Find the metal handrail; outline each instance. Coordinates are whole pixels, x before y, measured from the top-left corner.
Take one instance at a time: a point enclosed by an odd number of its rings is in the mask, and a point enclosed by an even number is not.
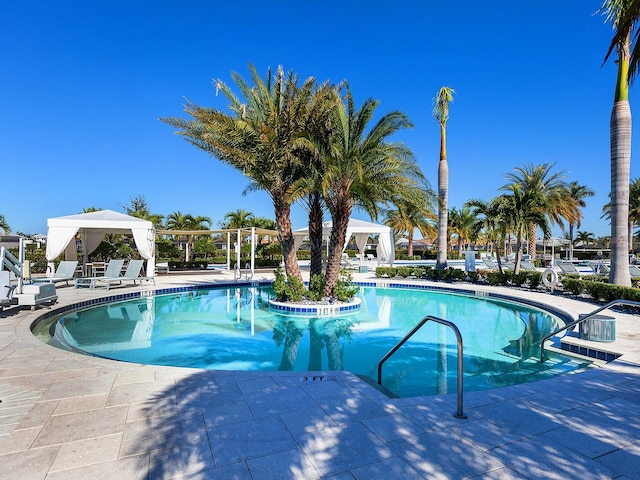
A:
[[[251,264],[250,263],[246,263],[245,266],[245,276],[246,280],[252,280],[254,276],[254,272],[251,268]]]
[[[382,365],[424,325],[430,320],[449,327],[454,331],[457,339],[457,352],[458,356],[457,369],[457,409],[455,417],[463,419],[467,418],[463,411],[463,342],[461,334],[459,330],[455,324],[449,321],[432,316],[426,316],[402,339],[386,354],[378,364],[378,384],[382,386]]]
[[[541,343],[540,362],[541,363],[545,362],[544,356],[545,342],[552,337],[592,317],[598,313],[611,307],[617,305],[626,305],[640,307],[640,302],[628,300],[618,299],[619,300],[614,300],[586,315],[581,317],[577,320],[573,321],[554,332],[544,337]]]
[[[242,275],[241,267],[240,267],[239,263],[236,263],[234,269],[234,281],[240,279],[241,279]]]

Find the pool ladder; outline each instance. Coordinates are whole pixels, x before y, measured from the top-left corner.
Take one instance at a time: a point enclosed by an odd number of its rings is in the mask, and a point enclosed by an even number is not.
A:
[[[463,342],[461,334],[459,330],[455,324],[449,321],[433,316],[426,316],[402,339],[384,356],[378,364],[377,373],[378,371],[377,380],[379,385],[382,385],[382,367],[385,362],[401,347],[424,325],[429,321],[432,321],[450,327],[455,333],[457,341],[457,410],[454,416],[457,418],[464,419],[468,417],[463,412]]]
[[[246,263],[245,266],[244,273],[246,281],[247,280],[253,280],[254,275],[254,271],[250,268],[250,263]],[[243,273],[239,264],[237,262],[234,269],[234,280],[242,280],[242,277]]]
[[[623,305],[640,307],[640,302],[636,301],[618,299],[612,301],[588,314],[579,317],[579,319],[569,323],[552,333],[544,337],[541,342],[540,360],[541,364],[545,361],[544,356],[545,345],[546,341],[558,334],[592,317],[602,311],[616,305]]]

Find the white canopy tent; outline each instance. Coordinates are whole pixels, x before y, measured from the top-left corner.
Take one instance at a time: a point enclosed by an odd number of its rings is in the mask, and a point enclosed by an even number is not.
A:
[[[378,244],[376,250],[376,255],[380,263],[387,263],[392,265],[395,260],[395,253],[393,233],[391,227],[351,218],[349,222],[346,234],[346,241],[342,248],[343,251],[353,235],[360,254],[364,254],[367,242],[370,236],[374,235],[378,235]],[[308,235],[308,227],[294,230],[294,248],[297,250]],[[332,221],[323,222],[323,236],[330,236],[332,228]]]
[[[52,267],[49,271],[54,272],[52,262],[64,251],[66,260],[75,260],[77,256],[75,237],[78,232],[81,238],[84,260],[86,264],[89,254],[96,250],[106,234],[132,234],[140,256],[147,260],[146,276],[153,276],[155,271],[155,229],[152,222],[110,210],[101,210],[93,212],[53,218],[47,220],[48,229],[46,249],[46,258]]]

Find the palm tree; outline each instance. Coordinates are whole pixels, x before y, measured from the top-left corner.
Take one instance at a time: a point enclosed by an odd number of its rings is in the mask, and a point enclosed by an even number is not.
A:
[[[591,244],[595,244],[595,238],[592,232],[580,231],[578,231],[576,236],[575,243],[581,242],[583,253],[586,249],[586,246]]]
[[[224,216],[224,220],[220,226],[224,229],[240,229],[251,226],[254,219],[254,214],[244,209],[239,209],[235,211],[227,212]]]
[[[564,180],[564,174],[560,172],[552,173],[553,163],[547,163],[535,166],[531,164],[515,168],[515,171],[506,175],[505,179],[511,182],[500,189],[513,192],[514,187],[518,190],[522,191],[530,206],[537,205],[542,216],[547,218],[550,223],[562,224],[561,218],[573,209],[574,203],[567,193],[567,185]],[[534,261],[536,257],[536,232],[539,225],[531,221],[523,233],[528,237],[528,252]],[[531,214],[530,218],[538,218]]]
[[[547,215],[543,208],[544,202],[544,198],[535,191],[524,188],[518,184],[512,184],[505,189],[509,190],[508,194],[504,196],[505,202],[504,209],[504,218],[510,230],[516,237],[515,262],[514,273],[518,274],[520,270],[520,261],[522,253],[522,240],[526,235],[532,224],[540,227],[545,237],[549,237],[551,234],[549,222]]]
[[[156,229],[161,229],[163,225],[164,215],[152,214],[150,211],[149,206],[144,195],[138,195],[130,198],[129,204],[123,205],[122,206],[127,214],[139,218],[146,220],[151,221]]]
[[[630,252],[634,251],[633,236],[633,231],[636,225],[640,225],[640,178],[637,178],[630,182],[629,189],[629,216],[627,224],[629,243],[629,250]],[[601,218],[607,218],[611,223],[611,201],[603,206]]]
[[[577,181],[572,181],[568,186],[568,190],[569,196],[574,200],[574,209],[571,215],[567,218],[569,230],[568,232],[569,246],[569,258],[573,258],[573,235],[574,227],[581,227],[582,213],[580,209],[586,207],[586,203],[584,199],[587,197],[593,196],[595,192],[587,187],[579,184]]]
[[[293,201],[292,190],[297,180],[304,175],[304,167],[297,153],[302,149],[313,148],[305,133],[305,119],[310,113],[311,98],[315,88],[315,80],[312,76],[299,85],[298,76],[279,67],[273,79],[269,68],[265,80],[260,77],[254,66],[250,64],[252,86],[234,71],[232,77],[243,98],[237,97],[228,85],[220,80],[216,81],[216,90],[222,92],[229,102],[230,114],[188,103],[184,110],[193,119],[161,118],[163,122],[178,128],[178,133],[195,146],[209,153],[224,163],[240,171],[252,181],[251,189],[258,188],[268,193],[273,204],[285,266],[286,275],[302,279],[295,251],[290,212]]]
[[[407,199],[397,203],[396,207],[386,210],[383,223],[392,228],[395,234],[407,234],[408,243],[407,246],[407,254],[410,259],[413,255],[413,247],[414,235],[416,228],[424,238],[435,236],[436,230],[434,222],[437,218],[431,207],[432,201],[412,201],[413,199]],[[432,198],[431,192],[424,192],[427,199]]]
[[[449,178],[448,169],[446,147],[446,126],[449,116],[449,103],[453,101],[453,95],[455,91],[449,87],[443,86],[438,92],[434,100],[434,104],[433,115],[438,122],[440,127],[440,155],[438,169],[438,235],[437,248],[436,269],[441,270],[446,268],[447,264],[448,215],[448,182]]]
[[[211,223],[210,217],[200,216],[195,217],[190,214],[183,214],[179,211],[175,211],[167,216],[166,225],[167,229],[172,230],[187,230],[191,231],[208,229]],[[195,240],[193,234],[186,235],[186,240],[188,248],[185,257],[185,261],[190,261],[190,253],[194,251],[194,246]]]
[[[306,118],[305,130],[308,137],[312,142],[314,148],[304,148],[296,151],[306,168],[305,173],[296,184],[293,196],[308,214],[308,234],[310,245],[310,278],[322,274],[323,268],[322,260],[323,224],[326,207],[324,203],[323,192],[323,181],[326,167],[324,161],[330,148],[333,125],[334,112],[341,101],[339,89],[325,83],[313,93],[309,109],[311,113]]]
[[[1,215],[0,213],[0,230],[2,230],[5,234],[10,233],[11,233],[11,229],[7,222],[6,221],[4,215]]]
[[[631,50],[631,35],[640,17],[640,6],[636,0],[605,0],[601,9],[614,27],[614,37],[604,62],[615,49],[617,56],[617,75],[614,102],[610,119],[611,173],[611,267],[609,282],[623,286],[631,286],[631,281],[628,266],[629,242],[627,225],[629,217],[629,189],[631,146],[631,113],[628,96],[629,78],[634,76],[637,59],[633,64],[633,69],[630,70]],[[635,55],[638,47],[637,42],[633,49]]]
[[[346,105],[340,103],[335,110],[334,131],[331,140],[331,147],[325,154],[325,172],[323,180],[323,196],[333,222],[329,246],[324,295],[331,296],[339,278],[341,254],[346,241],[346,233],[350,216],[354,207],[360,207],[374,219],[378,217],[381,204],[392,203],[399,198],[407,198],[411,193],[417,196],[423,187],[422,183],[424,178],[410,150],[403,143],[391,143],[387,139],[399,130],[413,126],[402,112],[394,111],[383,116],[370,130],[366,131],[379,102],[368,98],[358,110],[347,86]]]
[[[469,207],[471,215],[475,216],[474,229],[477,231],[483,230],[488,240],[493,247],[496,253],[496,258],[499,270],[502,272],[502,268],[500,256],[500,245],[506,234],[508,207],[510,204],[505,195],[503,195],[486,202],[478,199],[471,199],[464,204]]]
[[[462,259],[463,253],[463,244],[469,244],[474,236],[475,231],[474,228],[474,216],[471,212],[470,207],[465,205],[459,211],[455,207],[450,210],[449,217],[449,232],[457,239],[458,253],[458,257]]]

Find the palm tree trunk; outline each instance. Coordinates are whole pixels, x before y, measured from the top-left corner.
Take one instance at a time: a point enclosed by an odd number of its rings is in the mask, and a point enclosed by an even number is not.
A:
[[[313,278],[313,275],[322,275],[322,250],[323,228],[323,214],[321,202],[321,198],[319,193],[314,193],[310,195],[309,202],[310,207],[308,225],[309,229],[310,251],[311,256],[310,261],[310,278]]]
[[[528,251],[531,258],[531,262],[536,260],[536,239],[537,225],[531,224],[529,227]]]
[[[438,236],[437,247],[436,270],[444,270],[447,266],[448,214],[448,169],[446,147],[446,126],[441,123],[440,130],[440,156],[438,170]]]
[[[573,223],[569,222],[569,241],[570,239],[569,248],[569,259],[572,260],[573,258],[573,233],[574,227]]]
[[[610,129],[611,158],[611,263],[610,282],[617,285],[630,286],[631,282],[628,266],[629,243],[627,226],[629,217],[629,187],[631,144],[631,112],[628,100],[615,102],[612,111]]]
[[[408,233],[408,237],[407,254],[409,260],[411,260],[413,256],[413,238],[414,234],[412,229],[410,229]]]
[[[329,247],[328,261],[326,273],[326,280],[324,292],[324,296],[332,296],[334,288],[337,284],[340,274],[340,266],[342,253],[346,240],[346,233],[352,208],[350,204],[337,206],[332,213],[332,221],[333,223]]]
[[[280,196],[273,195],[273,199],[276,221],[278,229],[278,235],[284,260],[285,274],[289,277],[295,277],[302,281],[301,273],[294,248],[294,240],[290,216],[290,205]]]

